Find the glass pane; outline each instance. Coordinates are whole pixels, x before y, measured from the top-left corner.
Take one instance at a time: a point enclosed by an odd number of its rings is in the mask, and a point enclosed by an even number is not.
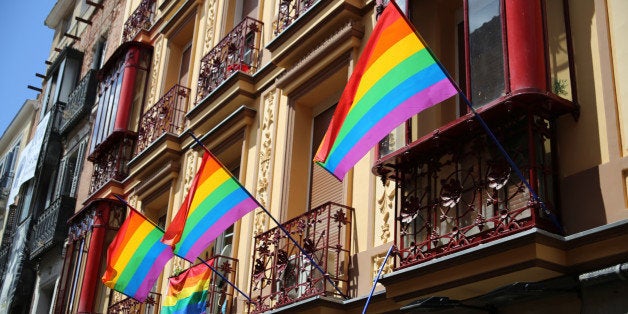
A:
[[[404,123],[396,128],[389,134],[383,139],[379,143],[379,156],[380,158],[389,154],[399,149],[400,149],[406,145],[406,140],[405,136],[406,124]]]
[[[565,28],[564,12],[562,0],[546,0],[546,20],[548,41],[548,59],[550,75],[551,91],[555,94],[565,99],[572,100],[570,75],[569,60],[569,56],[567,46],[567,36]]]
[[[503,43],[499,0],[470,0],[468,3],[469,39],[471,94],[470,96],[475,108],[480,107],[501,96],[504,90],[504,85]]]

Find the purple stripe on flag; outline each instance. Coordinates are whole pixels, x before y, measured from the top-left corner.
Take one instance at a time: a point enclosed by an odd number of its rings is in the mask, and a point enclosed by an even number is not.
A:
[[[379,121],[355,144],[338,164],[332,173],[338,178],[343,178],[348,171],[373,147],[384,137],[401,124],[416,114],[451,97],[457,93],[457,91],[447,78],[446,78],[407,99]]]
[[[148,280],[144,280],[140,286],[137,290],[133,297],[137,300],[143,301],[147,298],[148,294],[153,287],[157,279],[161,273],[166,263],[173,257],[173,253],[171,249],[166,249],[157,257],[147,274],[151,278]]]
[[[189,261],[193,261],[200,255],[203,250],[207,248],[214,239],[238,220],[259,206],[257,202],[250,197],[247,197],[220,218],[204,232],[185,254],[183,257]]]

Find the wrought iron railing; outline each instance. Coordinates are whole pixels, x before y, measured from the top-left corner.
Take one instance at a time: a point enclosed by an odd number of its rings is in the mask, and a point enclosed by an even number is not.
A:
[[[225,282],[219,275],[212,273],[212,278],[211,280],[207,298],[208,313],[223,313],[221,309],[225,309],[224,313],[234,313],[234,291],[233,287]],[[218,255],[211,258],[208,262],[213,263],[215,269],[219,271],[226,279],[235,284],[237,277],[238,259],[220,255]]]
[[[38,218],[32,230],[30,242],[30,258],[33,259],[44,253],[49,248],[56,244],[61,243],[66,236],[67,228],[66,221],[72,211],[75,204],[75,199],[67,196],[59,196],[54,202],[50,204]]]
[[[153,106],[146,112],[142,116],[140,120],[139,131],[136,152],[138,154],[148,147],[155,140],[164,133],[172,133],[178,135],[183,131],[186,109],[190,93],[190,89],[180,85],[175,85]]]
[[[451,141],[447,139],[447,145],[440,145],[437,152],[433,154],[412,155],[410,151],[405,162],[398,164],[389,177],[397,179],[397,195],[399,200],[397,240],[399,268],[407,267],[513,234],[532,227],[552,228],[549,217],[533,200],[529,191],[488,137],[475,134]],[[520,119],[506,123],[493,129],[512,158],[544,201],[547,208],[551,210],[553,202],[553,178],[550,123],[542,119],[529,119],[525,116]]]
[[[284,31],[287,27],[291,25],[297,18],[309,10],[318,0],[280,0],[279,4],[277,20],[274,26],[274,34],[277,35]]]
[[[259,67],[260,57],[260,50],[261,32],[263,28],[263,22],[247,17],[228,34],[211,50],[201,59],[201,65],[198,83],[198,89],[196,97],[196,103],[200,102],[223,82],[228,79],[231,75],[239,71],[249,74],[255,73]]]
[[[155,8],[156,4],[156,0],[142,0],[137,9],[131,14],[127,20],[124,25],[123,32],[123,42],[127,42],[133,40],[137,35],[141,31],[150,29],[154,22]]]
[[[140,302],[130,297],[127,297],[111,289],[110,304],[108,307],[107,313],[112,314],[156,314],[160,312],[161,293],[150,292],[147,298],[144,302]]]
[[[66,133],[78,120],[89,112],[95,100],[96,86],[96,79],[95,70],[89,70],[77,85],[74,91],[70,95],[67,102],[61,111],[61,114],[59,128],[59,133],[62,134]]]
[[[250,308],[251,313],[259,313],[278,308],[314,296],[339,296],[336,290],[314,265],[310,261],[287,237],[280,229],[277,227],[255,236],[254,256],[251,277],[250,295],[253,301]],[[346,296],[348,287],[348,272],[350,260],[351,229],[353,209],[349,207],[329,202],[283,224],[283,226],[314,260]]]
[[[90,188],[90,194],[94,193],[111,180],[123,181],[128,175],[128,163],[131,159],[133,155],[133,150],[137,136],[135,133],[127,133],[119,132],[113,134],[104,142],[99,145],[97,154],[91,154],[90,159],[94,165]]]
[[[0,249],[0,280],[3,280],[4,273],[6,269],[6,263],[7,263],[10,250],[10,246],[2,246]]]

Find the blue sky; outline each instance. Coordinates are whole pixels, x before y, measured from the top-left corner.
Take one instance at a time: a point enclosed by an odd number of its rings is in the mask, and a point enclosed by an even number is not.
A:
[[[2,43],[0,54],[0,135],[4,132],[27,98],[28,99],[36,99],[38,92],[28,89],[27,84],[41,88],[42,79],[35,76],[35,73],[45,74],[46,70],[45,62],[48,57],[54,32],[44,25],[44,21],[57,0],[0,0],[0,39]]]

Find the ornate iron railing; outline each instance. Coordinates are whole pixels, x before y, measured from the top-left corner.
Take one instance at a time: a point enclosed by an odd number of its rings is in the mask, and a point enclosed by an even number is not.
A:
[[[6,266],[8,259],[10,248],[10,246],[2,246],[4,247],[0,248],[0,280],[1,280],[5,279],[3,278]]]
[[[280,0],[279,4],[277,20],[274,26],[274,34],[277,35],[284,31],[287,27],[291,25],[297,18],[309,10],[318,0]]]
[[[74,209],[75,199],[67,196],[59,196],[54,202],[50,204],[38,218],[32,230],[30,242],[30,258],[33,259],[37,257],[54,245],[62,242],[66,236],[67,230],[66,222],[69,215]]]
[[[156,314],[160,312],[161,293],[150,292],[147,298],[143,303],[119,293],[111,289],[110,302],[107,313],[114,314]]]
[[[212,273],[212,278],[211,280],[207,298],[208,313],[224,313],[220,310],[225,308],[225,313],[234,313],[234,291],[233,287],[225,282],[221,277],[214,273]],[[207,262],[213,263],[215,269],[219,271],[226,279],[233,283],[236,283],[238,264],[238,259],[220,255],[216,255]]]
[[[67,103],[61,111],[60,123],[59,128],[59,133],[62,134],[66,133],[71,127],[75,125],[78,120],[90,111],[95,99],[96,87],[96,79],[95,70],[89,70],[77,85],[74,91],[70,95]]]
[[[91,154],[90,159],[94,165],[90,188],[90,194],[95,192],[111,180],[123,181],[128,175],[128,163],[131,159],[133,155],[133,150],[137,135],[133,133],[124,133],[120,132],[113,134],[104,142],[99,145],[98,150],[98,154]]]
[[[155,140],[164,133],[172,133],[178,135],[183,131],[186,108],[190,93],[190,89],[180,85],[175,85],[153,106],[146,112],[142,116],[140,120],[139,131],[136,152],[138,154],[148,147]]]
[[[278,308],[294,302],[315,296],[338,296],[336,290],[322,274],[311,264],[309,260],[287,237],[280,229],[276,227],[255,237],[254,256],[251,277],[250,295],[253,301],[250,308],[251,313],[259,313]],[[283,226],[325,272],[330,279],[337,284],[341,291],[346,294],[348,287],[348,272],[350,260],[351,229],[353,209],[349,207],[333,203],[327,203],[283,224]]]
[[[400,269],[512,234],[534,226],[552,229],[548,217],[533,200],[528,190],[489,138],[484,135],[470,134],[460,139],[448,141],[433,154],[413,155],[410,151],[405,162],[398,164],[389,177],[397,179],[398,212],[397,253]],[[544,201],[551,211],[554,197],[550,123],[543,119],[524,116],[493,129],[512,158]]]
[[[198,83],[198,89],[196,97],[196,103],[200,102],[223,82],[228,79],[231,75],[239,71],[249,74],[255,73],[259,67],[260,57],[260,50],[261,32],[263,28],[263,22],[247,17],[228,34],[211,50],[201,59],[201,65]]]
[[[153,25],[154,21],[155,8],[156,4],[156,0],[142,0],[142,1],[133,13],[128,18],[124,25],[123,32],[123,42],[127,42],[133,40],[141,30],[148,30]]]

